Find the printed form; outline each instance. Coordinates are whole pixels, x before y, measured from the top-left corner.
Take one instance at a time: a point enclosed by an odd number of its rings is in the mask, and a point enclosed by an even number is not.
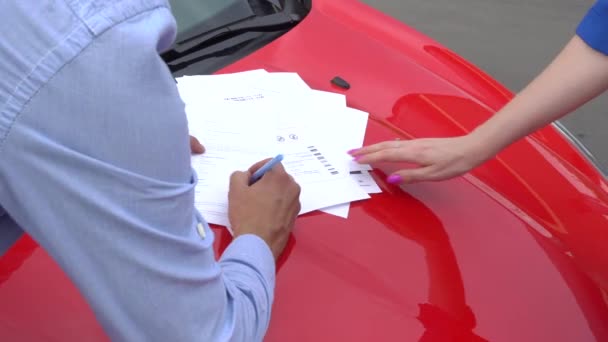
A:
[[[374,191],[379,190],[368,172],[370,166],[353,163],[345,151],[353,147],[361,146],[367,123],[367,113],[346,107],[346,100],[343,95],[313,90],[295,73],[268,73],[260,69],[243,73],[207,76],[186,76],[178,79],[178,88],[186,106],[190,132],[202,142],[206,149],[205,154],[192,157],[192,165],[198,177],[195,200],[196,206],[208,222],[229,227],[227,198],[230,174],[237,170],[245,170],[258,161],[273,157],[279,153],[284,155],[283,166],[301,187],[301,214],[320,209],[338,216],[347,217],[350,202],[369,198],[367,189],[375,186]],[[361,185],[361,178],[366,178],[367,188]],[[343,129],[345,123],[349,129]]]
[[[367,193],[350,174],[343,148],[339,154],[330,144],[325,133],[314,127],[322,124],[309,99],[300,97],[290,98],[277,89],[258,81],[255,86],[248,86],[242,82],[236,82],[233,75],[220,75],[221,80],[215,83],[210,75],[201,80],[190,77],[178,81],[178,86],[185,103],[191,134],[198,137],[205,144],[206,152],[202,155],[192,157],[192,165],[198,177],[195,201],[197,207],[208,222],[228,226],[228,191],[230,174],[235,171],[248,169],[252,164],[280,153],[284,155],[283,166],[301,187],[300,203],[302,207],[300,214],[336,205],[369,198]],[[281,76],[286,81],[282,91],[291,87],[302,87],[304,83],[286,73]]]

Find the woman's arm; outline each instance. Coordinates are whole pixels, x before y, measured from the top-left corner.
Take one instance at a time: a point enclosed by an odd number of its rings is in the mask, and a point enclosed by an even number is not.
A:
[[[463,174],[494,156],[508,145],[572,111],[598,95],[608,88],[608,56],[589,46],[579,36],[575,36],[547,68],[511,101],[491,118],[468,135],[454,138],[421,139],[408,141],[388,141],[350,152],[357,161],[363,163],[372,163],[382,161],[400,161],[414,163],[421,167],[401,170],[388,177],[389,182],[394,183],[443,180]]]
[[[608,87],[608,56],[596,51],[590,47],[579,37],[575,36],[548,67],[507,105],[494,116],[485,123],[477,128],[471,135],[487,146],[484,154],[489,158],[513,142],[562,117],[605,91]]]

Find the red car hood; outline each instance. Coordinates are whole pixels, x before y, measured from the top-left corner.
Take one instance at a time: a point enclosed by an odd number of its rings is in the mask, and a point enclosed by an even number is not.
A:
[[[316,212],[299,217],[291,242],[278,265],[276,297],[266,341],[575,341],[608,340],[608,294],[608,245],[608,185],[594,167],[577,152],[552,126],[519,142],[468,175],[448,181],[395,187],[383,181],[399,165],[377,165],[373,174],[384,192],[353,206],[347,220]],[[350,106],[371,113],[365,144],[398,138],[464,135],[509,100],[511,93],[483,73],[432,40],[354,0],[315,0],[311,13],[299,26],[264,48],[221,71],[230,72],[261,68],[271,71],[296,71],[314,88],[345,93]],[[85,302],[48,255],[26,236],[0,260],[0,340],[33,340],[90,341],[106,339]],[[231,241],[228,232],[216,227],[218,253]],[[351,89],[343,92],[329,83],[337,75],[350,82]]]

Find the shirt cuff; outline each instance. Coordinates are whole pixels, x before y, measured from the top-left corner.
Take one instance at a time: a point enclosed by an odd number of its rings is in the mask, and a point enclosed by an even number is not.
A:
[[[583,41],[592,48],[608,56],[608,1],[598,1],[588,12],[577,28],[576,33]]]
[[[269,247],[265,241],[258,236],[253,234],[245,234],[239,236],[231,242],[223,253],[219,261],[239,260],[250,265],[260,273],[265,278],[273,290],[275,282],[275,259]]]

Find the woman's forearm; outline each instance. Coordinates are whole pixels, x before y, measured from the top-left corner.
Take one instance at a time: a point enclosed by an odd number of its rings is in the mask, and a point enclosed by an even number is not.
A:
[[[594,50],[576,35],[548,67],[510,102],[495,115],[475,130],[471,134],[483,149],[483,153],[490,157],[496,154],[511,143],[564,116],[598,95],[608,88],[608,56]]]

